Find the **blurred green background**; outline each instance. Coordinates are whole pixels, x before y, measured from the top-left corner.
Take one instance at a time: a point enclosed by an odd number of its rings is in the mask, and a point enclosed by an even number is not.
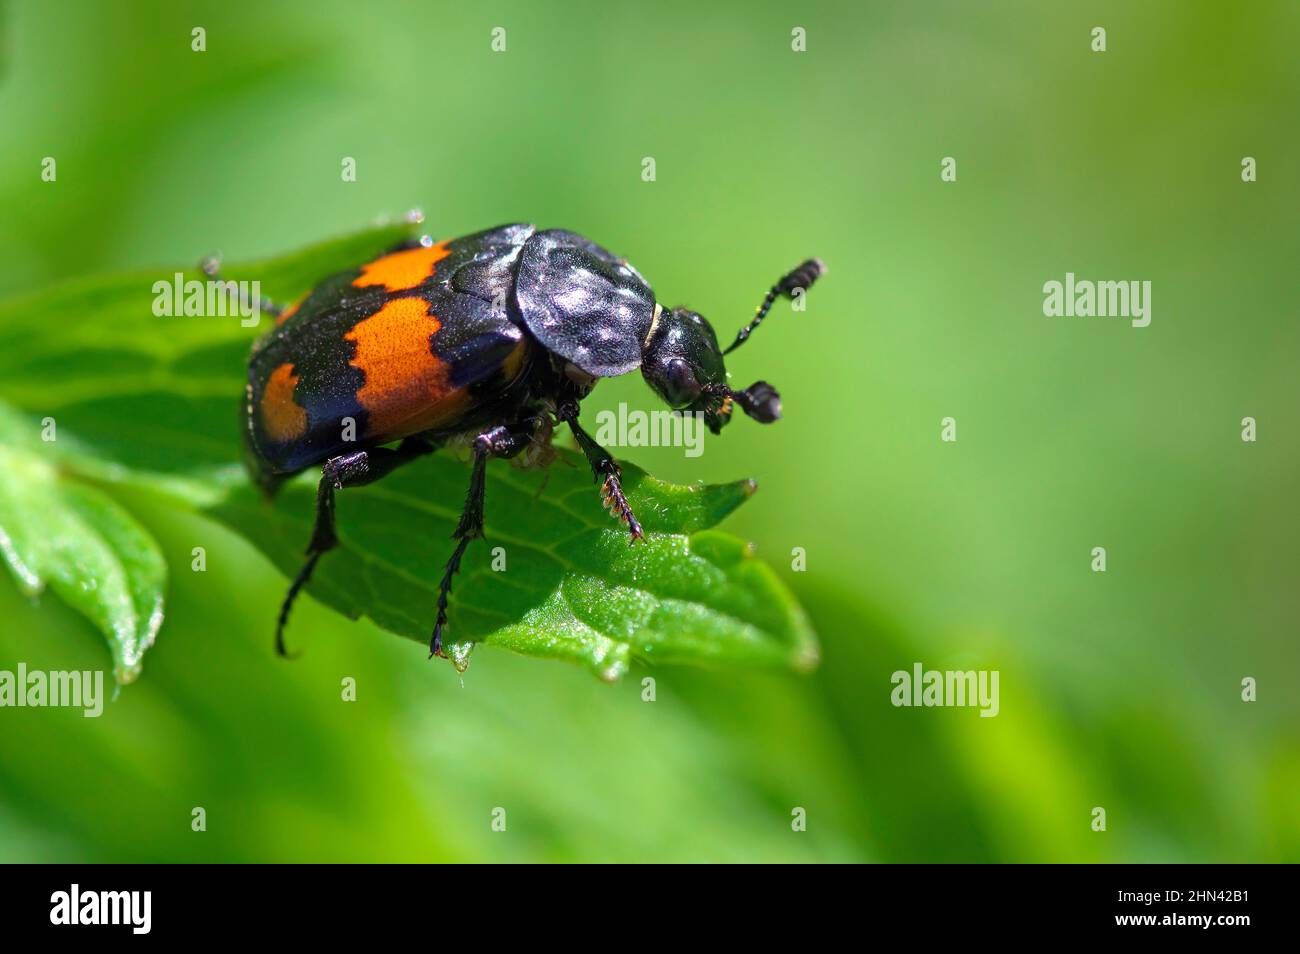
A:
[[[449,667],[426,664],[421,647],[303,601],[295,623],[313,637],[295,664],[274,658],[269,629],[286,581],[239,538],[142,493],[119,496],[161,541],[173,566],[168,619],[140,677],[95,721],[72,710],[0,710],[0,860],[1300,861],[1300,651],[1297,647],[1297,419],[1300,7],[1293,3],[654,3],[12,3],[4,8],[0,84],[0,295],[87,273],[194,261],[215,249],[233,260],[275,254],[419,205],[439,237],[518,220],[574,229],[631,258],[666,302],[693,305],[729,336],[784,269],[813,254],[830,266],[802,315],[782,306],[730,366],[742,384],[762,376],[782,389],[786,419],[770,429],[739,421],[694,461],[669,448],[627,454],[668,480],[758,478],[762,491],[723,527],[753,540],[803,600],[823,640],[824,662],[814,677],[657,668],[657,702],[641,702],[642,667],[611,688],[578,669],[481,649],[461,685]],[[49,595],[32,605],[4,581],[0,593],[0,668],[106,668],[102,637]],[[1151,280],[1153,323],[1043,317],[1042,284],[1070,270],[1083,278]],[[890,673],[912,666],[1001,671],[1001,714],[890,706]],[[585,410],[655,403],[637,375],[601,384]],[[187,572],[194,540],[207,545],[209,573]],[[1108,572],[1090,572],[1092,546],[1108,548]],[[358,702],[339,701],[342,677],[358,679]],[[942,417],[957,418],[958,442],[939,441]],[[45,155],[58,158],[58,183],[40,181]],[[940,182],[942,157],[958,159],[957,182]],[[1242,156],[1258,159],[1258,182],[1241,181]],[[807,572],[790,572],[791,547],[807,549]],[[1258,443],[1240,441],[1245,415],[1258,419]],[[807,28],[807,53],[790,51],[792,27]],[[208,831],[191,832],[191,807],[206,807]],[[1258,679],[1258,702],[1240,701],[1244,676]],[[1091,52],[1092,27],[1106,27],[1108,52]],[[1090,830],[1092,807],[1107,808],[1108,831]],[[207,52],[190,51],[192,27],[207,29]],[[357,182],[340,181],[342,157],[357,159]],[[506,53],[489,48],[494,26],[507,28]],[[807,832],[790,830],[793,807],[807,809]],[[508,810],[506,833],[488,825],[495,806]],[[644,156],[656,158],[657,181],[641,181]]]

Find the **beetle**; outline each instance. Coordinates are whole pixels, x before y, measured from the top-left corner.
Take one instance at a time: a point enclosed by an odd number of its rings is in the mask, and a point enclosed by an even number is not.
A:
[[[819,259],[807,260],[776,282],[730,346],[723,351],[708,320],[690,309],[661,307],[643,276],[628,262],[575,232],[512,224],[445,241],[412,238],[362,266],[325,279],[288,309],[261,303],[276,323],[251,349],[243,414],[245,455],[253,479],[270,497],[286,478],[320,464],[313,528],[303,564],[290,586],[277,620],[276,651],[286,656],[284,632],[294,601],[322,556],[336,546],[335,492],[368,484],[454,440],[467,439],[473,453],[469,490],[452,539],[456,541],[440,582],[429,655],[443,656],[449,594],[469,542],[483,535],[486,462],[545,451],[555,424],[567,424],[593,471],[606,507],[629,530],[631,545],[644,533],[622,490],[619,464],[579,425],[579,406],[599,380],[640,369],[647,383],[673,410],[699,413],[715,435],[730,421],[735,405],[760,423],[780,418],[780,394],[763,380],[737,392],[728,386],[724,357],[747,340],[779,298],[800,295],[825,271]],[[215,278],[216,266],[211,260],[203,268]]]

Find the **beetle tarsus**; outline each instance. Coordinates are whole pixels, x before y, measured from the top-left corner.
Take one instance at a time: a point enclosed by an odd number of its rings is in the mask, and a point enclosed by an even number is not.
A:
[[[569,402],[559,408],[558,417],[568,423],[580,447],[591,465],[595,479],[601,482],[602,502],[612,515],[627,524],[631,537],[630,544],[644,538],[644,532],[626,498],[621,483],[621,469],[613,457],[582,428],[577,420],[577,403]]]
[[[297,654],[291,654],[287,649],[284,637],[284,632],[294,602],[299,592],[309,579],[319,558],[324,551],[309,551],[307,560],[297,574],[282,604],[278,619],[275,639],[276,651],[280,657],[290,659],[297,658]]]
[[[459,571],[463,555],[470,541],[483,536],[483,516],[485,489],[485,469],[489,453],[480,442],[476,442],[474,465],[469,489],[459,522],[453,536],[457,541],[456,548],[444,568],[444,573],[439,585],[438,612],[431,639],[429,658],[436,656],[445,658],[442,648],[442,633],[447,623],[447,609],[454,578]]]
[[[447,613],[448,601],[452,588],[453,578],[459,571],[461,560],[468,544],[473,537],[466,536],[459,539],[455,551],[446,565],[439,588],[438,613],[431,637],[429,657],[447,658],[443,650],[442,634],[447,625]]]
[[[640,539],[644,539],[644,533],[630,506],[622,489],[620,479],[621,473],[615,464],[615,472],[607,475],[601,487],[603,503],[612,516],[626,524],[630,533],[629,546]]]

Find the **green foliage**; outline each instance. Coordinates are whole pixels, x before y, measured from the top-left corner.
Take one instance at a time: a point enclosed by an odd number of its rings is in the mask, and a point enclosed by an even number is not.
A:
[[[516,470],[499,461],[488,468],[486,539],[470,545],[453,593],[448,645],[453,661],[463,670],[473,641],[483,641],[522,653],[579,662],[609,681],[621,676],[633,655],[649,662],[702,662],[786,665],[806,670],[816,663],[817,646],[806,618],[777,578],[740,540],[709,529],[753,494],[753,482],[682,488],[653,479],[634,466],[625,466],[625,489],[649,536],[631,547],[626,530],[603,511],[585,459],[564,451],[548,472]],[[375,485],[341,493],[338,504],[341,545],[322,559],[312,583],[314,595],[349,616],[367,615],[388,630],[428,642],[437,594],[438,570],[452,549],[451,537],[468,481],[468,468],[443,454],[406,466]],[[300,565],[313,511],[314,481],[305,478],[286,488],[273,506],[243,487],[210,512],[257,545],[290,575]]]
[[[0,528],[13,538],[11,563],[24,582],[52,575],[58,590],[109,634],[122,677],[133,675],[161,620],[162,562],[144,534],[103,492],[63,478],[53,463],[102,481],[147,485],[203,510],[254,542],[291,576],[310,533],[315,477],[292,482],[274,504],[259,497],[239,467],[238,410],[250,333],[236,317],[159,317],[152,312],[153,276],[137,275],[80,281],[0,306],[0,325],[13,329],[19,345],[0,356],[0,399],[57,421],[59,440],[40,444],[46,455],[9,450]],[[489,469],[487,537],[468,551],[452,600],[448,648],[457,668],[464,670],[475,642],[489,642],[519,653],[578,662],[608,681],[622,676],[634,656],[648,661],[772,665],[810,669],[818,659],[815,638],[802,612],[776,576],[741,541],[709,529],[753,494],[754,482],[682,487],[655,480],[633,465],[626,468],[626,491],[650,537],[637,545],[603,512],[590,472],[579,455],[563,451],[551,471],[522,472],[496,461]],[[350,618],[365,615],[394,632],[427,642],[435,611],[437,584],[468,481],[468,469],[445,452],[401,470],[380,484],[341,495],[340,548],[324,558],[309,591]],[[391,246],[409,227],[381,227],[288,256],[223,272],[223,278],[259,280],[264,295],[288,301],[316,281]]]
[[[162,556],[152,537],[108,495],[66,475],[39,456],[10,446],[0,446],[0,559],[8,566],[21,590],[34,597],[49,588],[95,623],[106,634],[118,682],[129,682],[138,675],[143,654],[152,645],[163,618],[163,601],[167,572]]]
[[[1300,645],[1295,638],[1297,323],[1290,289],[1300,195],[1286,169],[1299,138],[1298,3],[1261,0],[1248,15],[1211,1],[1106,5],[1110,53],[1091,53],[1087,23],[1066,4],[1016,4],[1016,16],[990,17],[988,5],[827,3],[799,7],[809,52],[791,52],[789,4],[614,5],[598,0],[496,3],[510,52],[494,55],[477,5],[266,3],[62,3],[5,4],[0,170],[0,298],[71,281],[65,310],[0,316],[0,386],[21,394],[28,436],[50,407],[62,422],[57,445],[23,445],[71,476],[90,474],[150,532],[168,560],[167,622],[141,677],[92,720],[73,710],[0,709],[0,861],[918,861],[1292,862],[1300,858]],[[278,663],[268,634],[286,578],[258,549],[205,514],[243,481],[229,436],[248,332],[174,320],[151,347],[232,331],[180,365],[215,403],[130,401],[129,439],[76,403],[77,390],[167,363],[116,350],[115,329],[71,294],[88,276],[225,252],[290,250],[415,202],[441,237],[520,219],[582,231],[635,263],[666,301],[697,308],[729,336],[781,271],[810,254],[831,265],[801,313],[776,313],[728,365],[742,385],[761,377],[781,388],[787,419],[767,429],[736,422],[696,460],[673,448],[637,448],[635,463],[675,483],[758,477],[763,491],[726,519],[796,591],[816,630],[825,662],[808,679],[765,668],[633,667],[618,685],[511,653],[484,654],[461,681],[417,644],[303,599],[287,634],[300,659]],[[102,668],[104,640],[54,593],[29,601],[0,574],[0,668]],[[1068,269],[1083,277],[1154,280],[1154,324],[1043,319],[1040,287]],[[920,661],[929,667],[1002,671],[1001,713],[892,707],[890,674]],[[104,359],[87,381],[62,370],[59,333],[97,337]],[[649,400],[632,375],[600,385],[583,413]],[[154,461],[136,438],[167,426],[190,452]],[[284,550],[287,569],[306,532],[296,484],[275,512],[301,521]],[[339,496],[343,531],[371,505],[364,490]],[[493,467],[485,561],[503,515]],[[795,545],[807,551],[807,573],[779,565]],[[314,275],[270,287],[268,296],[289,299]],[[956,416],[961,442],[941,444],[938,423]],[[189,50],[190,25],[208,28],[208,52]],[[208,808],[209,832],[190,831],[192,806]],[[1108,546],[1108,573],[1087,568],[1096,545]],[[191,547],[207,547],[207,573],[190,572]],[[1244,415],[1259,420],[1259,442],[1239,440]],[[1258,158],[1259,182],[1239,179],[1243,156]],[[340,157],[357,159],[358,181],[340,182]],[[489,829],[492,807],[508,808],[509,831]],[[43,156],[58,157],[58,182],[39,178]],[[358,702],[340,701],[342,677],[357,679]],[[959,160],[958,182],[938,177],[947,154]],[[1092,807],[1107,808],[1108,831],[1091,831]],[[792,807],[807,808],[807,831],[790,830]],[[1241,701],[1245,676],[1258,679],[1258,702]],[[645,155],[658,161],[658,181],[641,180]],[[450,541],[428,542],[439,565]],[[691,68],[664,68],[665,49]]]

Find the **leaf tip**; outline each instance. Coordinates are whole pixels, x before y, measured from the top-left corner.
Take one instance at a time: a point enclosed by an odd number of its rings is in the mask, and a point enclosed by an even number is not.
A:
[[[590,668],[599,679],[607,684],[613,684],[619,681],[630,667],[631,647],[625,643],[617,643],[611,640],[602,640],[602,645],[593,655],[590,661]]]
[[[817,642],[813,641],[798,648],[791,660],[792,669],[801,674],[807,674],[816,670],[820,664],[821,660],[820,650]]]

